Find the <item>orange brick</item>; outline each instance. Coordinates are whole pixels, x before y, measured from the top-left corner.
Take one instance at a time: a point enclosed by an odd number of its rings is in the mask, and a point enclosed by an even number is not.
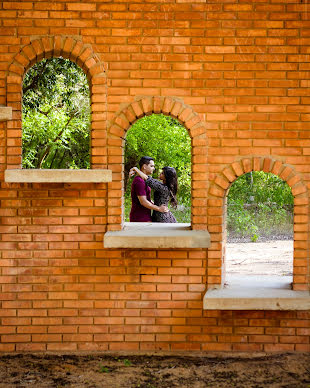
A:
[[[223,207],[227,189],[238,176],[251,171],[270,171],[288,181],[295,197],[295,226],[294,289],[307,290],[309,280],[306,275],[308,239],[308,194],[310,171],[308,73],[309,39],[304,20],[297,20],[306,7],[300,4],[261,3],[257,5],[245,4],[159,4],[155,12],[151,3],[70,3],[66,9],[62,2],[15,5],[9,1],[0,16],[3,51],[1,57],[3,67],[9,70],[6,81],[0,82],[0,104],[13,106],[13,120],[0,123],[0,163],[3,167],[0,178],[3,182],[5,168],[21,168],[21,86],[24,70],[36,61],[60,55],[78,63],[87,74],[91,88],[92,110],[92,168],[110,168],[113,172],[113,182],[98,184],[2,184],[0,240],[2,299],[2,337],[13,341],[1,344],[0,351],[152,350],[269,351],[309,351],[308,327],[310,315],[295,312],[265,311],[238,312],[202,311],[201,296],[206,286],[206,272],[209,285],[220,284],[223,230]],[[208,229],[212,243],[210,250],[130,250],[104,249],[102,242],[105,231],[122,229],[122,183],[123,145],[126,131],[137,119],[153,112],[178,117],[188,130],[192,140],[192,227],[196,230]],[[12,23],[21,8],[24,12],[16,30]]]

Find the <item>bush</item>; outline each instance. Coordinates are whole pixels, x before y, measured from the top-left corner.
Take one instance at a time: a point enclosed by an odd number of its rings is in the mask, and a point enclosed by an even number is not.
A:
[[[237,200],[231,202],[228,207],[227,216],[227,228],[229,235],[233,234],[231,235],[242,237],[250,237],[252,241],[256,241],[258,237],[257,233],[258,231],[258,227],[256,224],[254,215],[250,212],[244,208],[244,204],[242,200]]]
[[[281,234],[290,237],[293,232],[293,205],[294,199],[289,186],[280,178],[270,173],[258,172],[252,172],[239,177],[232,185],[229,191],[227,202],[227,230],[230,237],[246,237],[254,241],[261,237],[273,238]]]

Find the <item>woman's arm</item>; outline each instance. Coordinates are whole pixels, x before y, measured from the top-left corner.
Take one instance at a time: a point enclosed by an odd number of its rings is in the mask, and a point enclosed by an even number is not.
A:
[[[138,196],[139,201],[141,205],[149,209],[154,210],[160,212],[168,212],[169,210],[166,205],[162,204],[164,205],[158,206],[156,205],[147,200],[146,196]],[[141,171],[136,167],[134,167],[130,169],[129,176],[131,177],[137,173],[142,179],[147,180],[148,176]]]
[[[145,180],[147,185],[151,188],[155,190],[159,191],[163,193],[167,191],[168,190],[167,186],[162,183],[159,181],[145,174],[136,167],[133,167],[129,172],[129,176],[131,177],[136,174],[140,176],[143,180]]]
[[[167,194],[169,189],[168,188],[166,185],[156,179],[153,178],[148,176],[146,182],[147,185],[152,189],[158,191],[162,193]]]
[[[140,176],[142,179],[146,181],[148,177],[148,176],[141,171],[136,167],[134,167],[130,169],[129,173],[129,177],[131,177],[136,174]]]

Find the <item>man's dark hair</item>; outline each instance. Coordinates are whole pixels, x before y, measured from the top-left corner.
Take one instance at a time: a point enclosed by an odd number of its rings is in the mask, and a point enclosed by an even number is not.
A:
[[[140,170],[145,163],[147,165],[151,162],[149,161],[154,161],[154,158],[148,156],[145,156],[141,157],[141,158],[139,162],[139,164]]]

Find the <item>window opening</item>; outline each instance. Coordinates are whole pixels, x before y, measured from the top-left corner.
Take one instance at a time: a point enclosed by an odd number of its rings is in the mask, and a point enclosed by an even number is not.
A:
[[[156,168],[152,177],[158,179],[161,171],[164,166],[175,167],[178,178],[178,191],[177,196],[178,204],[177,209],[170,208],[170,209],[179,223],[191,223],[191,140],[186,128],[175,119],[171,117],[160,114],[152,114],[152,115],[141,118],[128,130],[125,141],[125,147],[124,190],[125,194],[124,201],[124,220],[128,223],[131,206],[131,180],[128,175],[130,168],[137,166],[139,161],[142,156],[149,156],[154,158]]]
[[[232,185],[227,196],[227,216],[226,221],[227,241],[224,262],[226,266],[225,286],[237,286],[244,285],[248,287],[260,286],[264,287],[273,286],[289,288],[292,282],[293,268],[293,217],[294,199],[289,185],[274,174],[260,171],[247,173],[238,178]]]
[[[26,169],[90,169],[90,95],[87,77],[81,68],[69,60],[61,58],[55,58],[45,59],[32,66],[25,75],[23,82],[22,121],[23,134],[22,139],[22,167]]]

